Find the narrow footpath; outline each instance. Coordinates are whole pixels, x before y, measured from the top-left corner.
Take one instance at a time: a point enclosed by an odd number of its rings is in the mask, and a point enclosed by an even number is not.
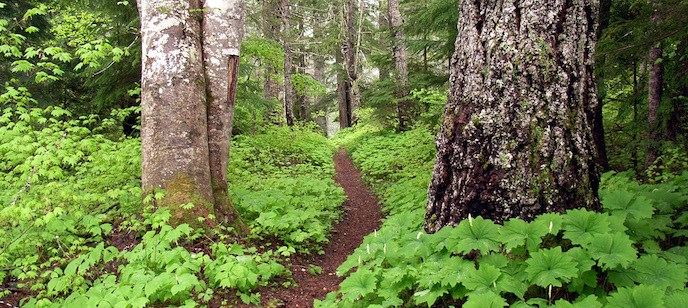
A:
[[[287,289],[261,290],[261,296],[264,307],[313,307],[313,299],[324,299],[327,293],[337,290],[342,279],[336,275],[336,269],[362,242],[364,237],[380,227],[382,216],[378,200],[367,188],[361,180],[361,174],[355,167],[345,151],[341,148],[334,157],[335,171],[335,180],[345,191],[347,199],[343,204],[344,213],[341,222],[335,225],[330,243],[324,248],[325,253],[321,255],[301,256],[295,258],[292,267],[293,277],[298,286]],[[308,270],[309,265],[322,267],[322,273],[316,276],[311,275]]]

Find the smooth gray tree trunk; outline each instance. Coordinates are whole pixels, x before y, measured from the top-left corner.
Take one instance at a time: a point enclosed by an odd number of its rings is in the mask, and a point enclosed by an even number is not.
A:
[[[239,58],[243,34],[244,5],[242,0],[206,0],[204,4],[202,25],[203,33],[203,50],[204,64],[207,84],[208,130],[209,160],[216,216],[224,223],[230,223],[239,217],[231,204],[228,193],[227,180],[227,171],[232,132],[232,127],[238,77]]]
[[[239,47],[243,33],[242,1],[207,0],[203,9],[197,0],[138,0],[141,23],[142,43],[142,160],[142,186],[144,193],[149,194],[158,189],[166,191],[165,199],[156,201],[158,205],[170,207],[173,216],[170,222],[174,224],[182,223],[199,224],[198,217],[208,218],[212,214],[216,214],[216,195],[213,188],[219,189],[226,197],[226,174],[233,107],[232,85],[236,82],[236,68],[229,70],[233,58],[238,63]],[[204,225],[211,226],[216,223],[206,218]],[[210,27],[203,32],[201,20]],[[184,206],[190,203],[195,205],[190,209]],[[227,199],[227,206],[232,207]]]
[[[483,0],[479,1],[461,1],[455,53],[452,59],[449,97],[437,141],[437,156],[429,191],[425,229],[432,233],[447,225],[455,225],[470,215],[488,218],[500,223],[514,216],[531,221],[538,214],[583,207],[596,210],[600,208],[597,193],[599,176],[590,123],[586,112],[597,105],[593,67],[599,0],[532,0],[510,1]]]

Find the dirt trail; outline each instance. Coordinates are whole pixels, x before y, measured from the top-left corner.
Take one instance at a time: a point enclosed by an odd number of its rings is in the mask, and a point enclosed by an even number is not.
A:
[[[360,173],[354,166],[351,160],[342,148],[334,157],[335,168],[336,172],[335,177],[336,182],[344,188],[347,198],[343,205],[345,212],[340,223],[336,224],[330,243],[324,249],[325,255],[302,256],[295,258],[292,267],[293,277],[299,286],[287,289],[261,290],[262,297],[264,306],[305,307],[313,307],[313,299],[324,299],[327,293],[337,290],[342,279],[335,275],[337,267],[362,243],[363,237],[379,228],[382,217],[378,200],[367,188],[362,182]],[[315,276],[311,275],[307,269],[310,264],[322,267],[322,274]]]

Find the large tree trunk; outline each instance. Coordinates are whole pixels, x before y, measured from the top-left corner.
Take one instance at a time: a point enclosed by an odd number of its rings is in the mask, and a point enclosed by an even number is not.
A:
[[[403,131],[407,129],[410,121],[411,108],[411,104],[408,98],[409,91],[408,86],[408,76],[407,53],[404,33],[402,28],[403,24],[403,19],[400,12],[398,0],[388,0],[388,12],[390,24],[392,30],[393,52],[393,57],[395,65],[395,77],[396,83],[395,96],[397,100],[396,108],[397,112],[398,130]]]
[[[142,187],[145,194],[157,189],[166,190],[165,206],[170,206],[173,214],[173,222],[183,222],[187,216],[206,217],[214,212],[210,170],[207,127],[206,86],[202,59],[201,28],[194,11],[200,11],[196,1],[177,1],[171,5],[170,1],[158,0],[140,0],[142,43],[142,127],[141,131],[142,145]],[[193,213],[189,213],[180,207],[188,203],[194,203]],[[160,7],[168,7],[169,11],[161,12]]]
[[[290,5],[289,0],[281,0],[280,10],[280,14],[283,26],[282,37],[282,41],[285,54],[284,57],[284,101],[286,122],[288,126],[294,126],[293,101],[293,86],[291,81],[292,61],[291,39],[290,30],[291,32],[290,23]]]
[[[148,194],[159,188],[166,191],[164,200],[157,200],[159,206],[168,206],[172,213],[171,223],[199,224],[199,217],[207,218],[212,214],[216,214],[216,198],[220,198],[218,211],[220,215],[235,214],[227,197],[226,170],[231,132],[231,123],[238,58],[243,26],[241,1],[207,1],[206,7],[201,8],[198,1],[139,0],[138,4],[140,12],[143,54],[142,77],[142,186],[144,193]],[[224,216],[223,222],[231,222],[237,215]],[[204,225],[214,226],[213,220],[206,219]],[[201,19],[211,28],[202,30]],[[190,209],[183,206],[190,203],[195,205]]]
[[[568,209],[583,207],[595,210],[600,208],[597,193],[599,177],[591,129],[586,111],[597,104],[593,74],[593,60],[598,13],[597,0],[543,0],[483,1],[460,1],[459,33],[451,67],[450,91],[443,123],[437,138],[437,156],[429,191],[425,228],[432,233],[447,225],[456,225],[470,214],[492,219],[500,223],[512,217],[532,220],[536,215],[547,212],[562,212]]]
[[[202,27],[203,31],[203,52],[206,77],[207,81],[208,131],[209,159],[215,206],[216,216],[225,224],[236,220],[238,215],[231,205],[228,194],[227,179],[227,172],[235,102],[241,44],[243,37],[243,0],[226,0],[224,1],[205,1]]]

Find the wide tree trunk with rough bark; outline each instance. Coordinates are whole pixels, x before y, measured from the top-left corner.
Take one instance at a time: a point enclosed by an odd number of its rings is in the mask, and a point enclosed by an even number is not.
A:
[[[538,214],[583,207],[595,210],[600,208],[597,193],[599,174],[596,164],[596,153],[587,112],[597,104],[593,73],[593,63],[598,13],[598,0],[531,0],[509,1],[482,0],[478,1],[461,1],[455,53],[452,59],[449,97],[437,141],[437,156],[429,191],[425,229],[432,233],[447,225],[455,225],[470,215],[488,218],[500,223],[514,216],[531,221]]]
[[[663,87],[663,67],[661,61],[663,50],[661,42],[655,42],[649,51],[648,64],[649,68],[648,89],[648,126],[649,144],[647,150],[647,155],[645,165],[645,170],[652,165],[658,157],[659,153],[659,143],[661,140],[660,127],[658,119],[658,113],[661,102],[662,91]],[[655,26],[659,26],[661,18],[657,10],[657,6],[655,3],[655,12],[652,17],[652,22]]]
[[[197,0],[139,0],[143,53],[142,78],[142,188],[146,194],[162,188],[166,193],[165,199],[156,201],[161,206],[169,206],[173,215],[170,222],[198,224],[198,217],[208,218],[211,214],[222,216],[222,223],[237,218],[227,197],[226,169],[229,147],[240,43],[243,35],[243,3],[237,0],[228,1],[208,0],[202,8]],[[205,225],[214,225],[213,221],[207,219]],[[194,204],[191,209],[183,205]]]
[[[395,67],[395,72],[394,72],[396,83],[395,96],[397,100],[396,106],[398,126],[397,129],[401,131],[407,130],[410,120],[411,108],[411,104],[408,98],[409,91],[408,80],[408,75],[407,52],[405,44],[405,36],[402,28],[403,24],[403,19],[400,12],[398,0],[388,0],[388,17],[392,32],[393,52],[393,56]]]

